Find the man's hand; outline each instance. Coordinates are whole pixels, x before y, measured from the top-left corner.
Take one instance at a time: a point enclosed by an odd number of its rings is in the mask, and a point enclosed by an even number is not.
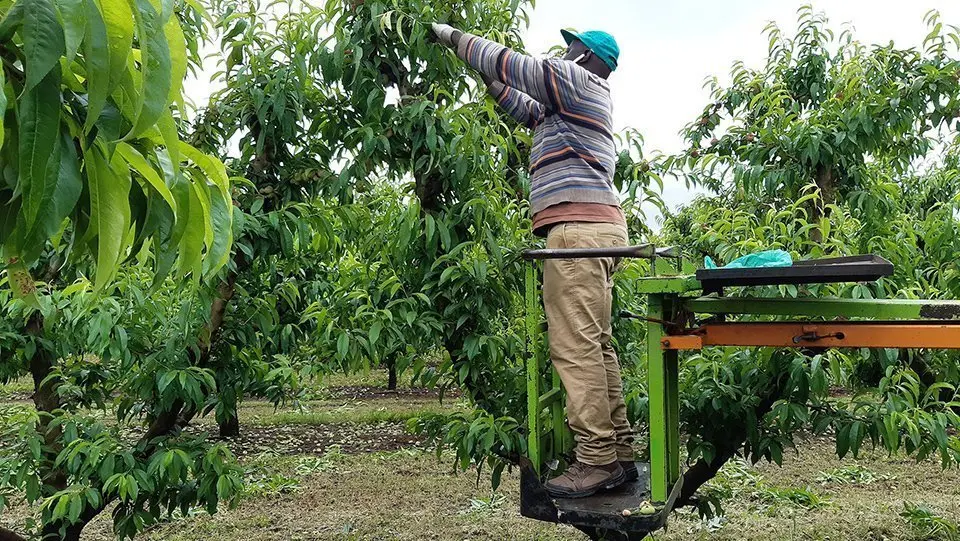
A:
[[[455,48],[458,44],[459,40],[463,33],[460,31],[446,24],[432,23],[431,28],[433,32],[436,36],[439,43],[448,47]]]

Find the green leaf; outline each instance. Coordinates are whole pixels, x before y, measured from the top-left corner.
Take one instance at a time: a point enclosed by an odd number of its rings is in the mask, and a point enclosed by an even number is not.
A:
[[[4,74],[4,70],[0,69],[0,147],[2,147],[5,138],[4,134],[6,110],[8,103],[7,96],[5,90],[6,83]],[[1,238],[0,242],[2,242]]]
[[[450,232],[446,222],[442,220],[437,222],[437,227],[444,250],[449,251],[451,248],[451,241]]]
[[[31,503],[37,501],[41,494],[39,479],[37,475],[28,475],[26,481],[26,493],[27,501]]]
[[[500,479],[503,474],[503,470],[507,465],[503,462],[498,462],[496,466],[493,467],[493,470],[490,474],[490,483],[491,487],[495,492],[500,486]]]
[[[70,501],[69,495],[60,492],[57,498],[57,503],[54,508],[51,517],[54,522],[64,517],[68,511],[68,508]]]
[[[169,385],[177,376],[177,371],[171,370],[164,373],[160,378],[158,384],[158,391],[162,394]]]
[[[75,142],[65,131],[60,138],[60,144],[55,152],[59,159],[51,159],[49,167],[54,168],[55,183],[49,198],[42,201],[37,215],[43,217],[26,236],[26,247],[42,246],[61,229],[63,221],[73,210],[80,197],[83,187],[80,162],[77,151]]]
[[[97,146],[85,150],[84,154],[87,172],[90,203],[90,226],[97,237],[97,263],[95,287],[100,290],[109,282],[117,269],[117,265],[124,248],[124,244],[131,221],[131,215],[128,197],[131,184],[130,174],[124,162],[110,164]],[[115,160],[119,160],[119,156],[115,156]]]
[[[349,344],[349,335],[345,332],[340,334],[337,340],[337,353],[338,357],[342,360],[346,358],[348,352]]]
[[[7,262],[6,268],[9,282],[15,297],[23,300],[30,306],[34,308],[39,308],[39,301],[36,294],[36,285],[27,268],[18,257],[11,257]]]
[[[229,180],[224,165],[220,160],[203,153],[188,144],[181,142],[178,147],[181,154],[199,167],[207,181],[212,182],[219,190],[225,201],[231,202],[226,207],[226,216],[232,221],[232,213],[233,209]],[[197,193],[201,198],[200,202],[206,214],[204,218],[204,244],[210,247],[214,245],[214,229],[206,226],[210,221],[210,202],[209,193],[204,189],[203,193]]]
[[[231,486],[230,482],[229,477],[225,476],[219,476],[217,483],[217,497],[222,500],[228,499],[231,494]]]
[[[217,272],[227,264],[230,256],[232,241],[232,228],[231,217],[232,201],[224,198],[219,189],[209,185],[207,186],[210,202],[210,227],[213,233],[213,242],[208,248],[208,252],[205,261],[204,275],[208,276]]]
[[[192,183],[184,183],[187,191],[186,205],[181,202],[178,208],[179,212],[178,226],[183,226],[180,242],[180,258],[177,271],[182,275],[193,274],[196,279],[200,277],[202,269],[202,251],[204,244],[204,238],[207,228],[204,209],[196,190],[205,188]]]
[[[844,425],[836,432],[836,446],[837,456],[840,458],[844,458],[848,452],[850,445],[850,425]]]
[[[24,18],[24,10],[25,2],[17,2],[6,12],[0,25],[0,42],[4,42],[8,41],[12,38],[18,27],[23,24]]]
[[[37,226],[49,231],[50,226],[45,224],[52,218],[45,213],[56,194],[58,181],[58,153],[61,105],[59,67],[49,71],[46,78],[23,95],[19,109],[19,181],[23,196],[24,242],[27,234]]]
[[[21,34],[25,59],[25,69],[26,79],[24,91],[28,92],[38,85],[58,63],[60,58],[65,53],[65,44],[64,31],[59,22],[55,6],[52,0],[21,0],[24,5],[24,24]]]
[[[177,206],[172,193],[164,181],[157,172],[143,156],[142,154],[129,144],[122,142],[117,145],[117,151],[148,183],[167,203],[174,212],[176,212]]]
[[[439,284],[443,284],[452,274],[456,269],[456,267],[448,267],[442,271],[439,282]]]
[[[134,0],[137,8],[134,13],[138,26],[138,39],[141,53],[142,83],[137,102],[134,126],[124,139],[136,138],[155,125],[169,105],[169,100],[171,89],[171,62],[169,46],[164,31],[164,22],[149,0]]]
[[[127,0],[97,0],[102,14],[106,29],[109,54],[109,88],[114,88],[121,82],[128,67],[127,60],[132,51],[134,31],[134,15],[130,5]]]
[[[83,503],[81,499],[78,495],[71,495],[70,498],[69,510],[67,518],[70,523],[76,523],[79,518],[81,512],[83,508]]]
[[[203,153],[186,143],[182,142],[178,145],[179,153],[197,165],[207,177],[207,180],[211,182],[219,188],[225,197],[230,197],[230,182],[224,165],[219,159]]]
[[[88,133],[93,127],[103,110],[110,92],[111,60],[107,34],[107,28],[103,18],[94,0],[85,0],[86,22],[85,34],[83,43],[88,99],[87,115],[84,126],[84,131]]]
[[[186,42],[184,34],[176,16],[169,18],[164,27],[164,34],[169,47],[171,82],[170,93],[168,97],[168,102],[178,102],[181,98],[182,85],[187,73],[187,53]]]
[[[369,331],[369,339],[371,347],[376,344],[382,329],[382,323],[379,321],[375,321],[372,325]]]
[[[57,7],[60,15],[60,19],[64,25],[65,49],[65,56],[68,63],[73,61],[78,51],[85,33],[86,23],[86,11],[84,5],[86,0],[56,0]]]
[[[99,490],[91,488],[86,490],[86,494],[87,500],[90,506],[94,508],[98,508],[102,501],[101,496]]]
[[[865,434],[861,431],[862,427],[862,424],[859,420],[852,423],[849,434],[850,450],[855,458],[858,456],[859,450]]]

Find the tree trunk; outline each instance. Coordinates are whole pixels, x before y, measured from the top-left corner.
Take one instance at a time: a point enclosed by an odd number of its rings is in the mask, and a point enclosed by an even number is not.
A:
[[[723,465],[737,454],[747,440],[746,426],[741,426],[729,432],[729,437],[722,442],[712,441],[717,452],[709,463],[700,459],[682,475],[683,483],[680,494],[675,505],[677,508],[690,505],[697,490],[708,481],[715,477]],[[756,419],[761,419],[772,409],[773,405],[783,394],[781,384],[777,384],[770,394],[766,395],[757,407],[755,413]]]
[[[824,207],[836,203],[837,191],[836,180],[834,176],[833,168],[822,165],[818,165],[815,175],[815,183],[819,189],[820,193],[820,201],[811,201],[811,210],[810,215],[814,224],[818,225],[811,230],[811,239],[819,244],[824,241],[819,225],[820,219],[825,216]]]
[[[200,345],[204,361],[209,357],[210,351],[219,336],[224,320],[227,306],[235,293],[235,285],[237,277],[237,273],[233,272],[227,276],[225,280],[218,285],[217,292],[217,296],[212,303],[210,311],[210,319],[201,332]],[[241,255],[237,259],[243,259]],[[237,264],[239,269],[240,263]]]
[[[736,454],[736,449],[729,449],[723,453],[716,455],[712,461],[708,463],[701,459],[697,461],[694,465],[685,471],[682,477],[683,483],[680,494],[676,503],[676,507],[681,507],[690,504],[692,499],[699,488],[717,475],[720,468]]]
[[[236,414],[233,414],[226,419],[219,423],[219,434],[220,438],[235,438],[240,436],[240,429],[239,420]]]
[[[202,329],[198,338],[199,355],[195,358],[192,349],[190,355],[193,362],[196,366],[204,367],[208,365],[212,346],[218,337],[224,320],[226,308],[235,291],[236,273],[231,273],[218,287],[218,295],[211,304],[209,321]],[[177,398],[168,410],[161,413],[154,419],[142,441],[148,442],[155,437],[169,434],[186,426],[196,414],[195,410],[185,407],[185,403]],[[237,256],[237,267],[245,266],[244,258]]]
[[[836,203],[837,190],[836,181],[834,174],[833,168],[822,165],[819,165],[816,171],[815,182],[820,191],[822,204],[824,206]]]
[[[231,272],[217,288],[217,298],[212,302],[210,321],[204,334],[208,337],[209,342],[202,347],[208,359],[217,340],[220,336],[228,305],[235,293],[235,285],[237,278],[237,272]],[[221,390],[220,397],[221,401],[228,402],[228,417],[219,423],[219,437],[224,438],[235,438],[240,436],[240,427],[237,412],[238,403],[237,396],[238,389]],[[245,259],[241,254],[236,257]],[[243,394],[243,388],[238,391]],[[238,260],[237,267],[241,264]]]
[[[60,522],[51,523],[44,526],[42,530],[42,539],[57,539],[61,541],[80,541],[80,535],[87,522],[82,519],[74,524],[67,526],[63,535],[60,534]]]
[[[67,485],[66,476],[62,469],[52,467],[61,448],[62,428],[56,424],[51,424],[52,412],[60,408],[59,397],[56,391],[58,380],[49,377],[53,370],[54,360],[51,353],[38,344],[33,355],[29,360],[29,368],[34,384],[33,399],[39,418],[36,429],[44,438],[44,455],[40,471],[42,484],[52,486],[58,490],[64,490]],[[24,330],[25,334],[39,341],[43,334],[44,318],[39,312],[34,312],[30,317]]]
[[[26,538],[10,530],[0,527],[0,541],[27,541]]]
[[[393,391],[397,390],[397,376],[396,359],[391,359],[387,361],[388,375],[388,382],[387,389]]]

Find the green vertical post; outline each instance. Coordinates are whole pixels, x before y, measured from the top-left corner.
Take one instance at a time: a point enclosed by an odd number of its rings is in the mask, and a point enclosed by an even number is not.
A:
[[[646,341],[648,365],[648,386],[650,426],[651,491],[651,497],[654,502],[661,503],[665,502],[672,487],[679,477],[679,421],[678,370],[677,355],[675,351],[665,352],[661,346],[661,340],[665,334],[663,326],[660,322],[669,311],[668,301],[664,295],[652,294],[648,296],[648,316]]]
[[[537,287],[536,262],[532,262],[526,267],[525,280],[525,306],[526,348],[526,369],[528,416],[528,457],[539,474],[541,465],[540,424],[540,408],[539,404],[540,392],[540,363],[538,351],[539,334],[538,323],[539,308]]]
[[[552,424],[552,438],[553,444],[552,457],[559,457],[565,450],[565,438],[567,431],[565,413],[564,408],[565,398],[562,391],[562,382],[555,368],[551,370],[552,374],[552,388],[557,389],[561,389],[561,393],[551,406]]]

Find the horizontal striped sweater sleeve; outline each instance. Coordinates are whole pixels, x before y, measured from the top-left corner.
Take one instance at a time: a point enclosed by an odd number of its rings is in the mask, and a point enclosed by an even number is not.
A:
[[[561,93],[568,93],[574,90],[574,84],[568,70],[559,69],[560,62],[538,59],[519,53],[495,42],[465,32],[459,40],[457,50],[458,56],[472,67],[489,78],[527,95],[549,108],[553,108],[560,98]]]
[[[488,86],[488,91],[495,100],[500,108],[529,129],[534,129],[543,119],[545,113],[542,105],[531,97],[517,90],[497,81],[492,81]]]

